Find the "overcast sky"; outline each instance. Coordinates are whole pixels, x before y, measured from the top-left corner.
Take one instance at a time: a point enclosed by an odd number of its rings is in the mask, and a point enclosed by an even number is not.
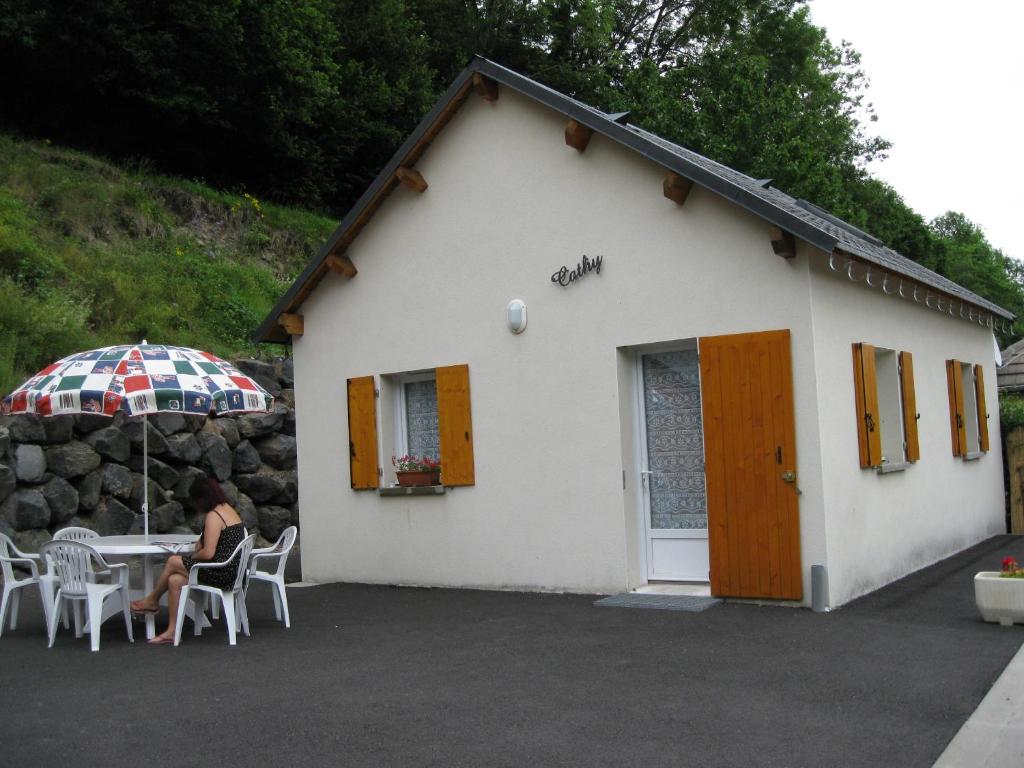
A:
[[[1024,97],[1024,41],[1021,37],[1024,3],[1010,0],[810,0],[813,22],[826,28],[832,41],[849,40],[862,55],[862,67],[871,81],[867,94],[879,118],[871,129],[894,144],[886,160],[872,164],[871,172],[891,184],[909,205],[929,220],[949,210],[958,210],[983,228],[989,241],[1008,255],[1024,260],[1024,133],[1022,101]]]

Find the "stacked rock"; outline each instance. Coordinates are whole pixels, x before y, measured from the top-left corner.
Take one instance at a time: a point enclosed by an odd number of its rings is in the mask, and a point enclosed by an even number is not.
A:
[[[275,397],[273,412],[211,418],[170,413],[128,418],[122,412],[112,418],[90,414],[41,417],[27,414],[0,418],[0,532],[9,535],[20,549],[35,553],[60,527],[83,526],[106,536],[143,532],[143,428],[147,428],[150,533],[199,533],[204,519],[189,505],[189,489],[196,478],[210,476],[219,481],[250,532],[259,534],[258,547],[275,540],[286,527],[298,522],[294,384],[291,359],[270,363],[254,360],[238,360],[233,363]]]

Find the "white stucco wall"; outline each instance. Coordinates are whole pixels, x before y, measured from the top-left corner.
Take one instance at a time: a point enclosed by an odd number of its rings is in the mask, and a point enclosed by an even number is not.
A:
[[[1006,531],[993,338],[990,330],[865,286],[863,280],[854,286],[843,271],[831,273],[825,260],[816,260],[811,269],[813,318],[821,433],[830,437],[822,445],[831,604],[836,606],[992,535]],[[859,467],[851,346],[855,341],[913,353],[921,458],[904,471],[885,475]],[[950,359],[984,365],[991,451],[978,460],[968,461],[952,456],[945,360]]]
[[[636,472],[623,431],[631,411],[626,347],[709,335],[789,328],[792,340],[805,592],[809,600],[809,565],[826,559],[817,405],[807,252],[788,262],[772,254],[765,223],[698,187],[681,208],[662,196],[662,169],[596,134],[583,155],[563,144],[564,118],[503,88],[494,104],[471,97],[417,165],[430,185],[422,195],[398,188],[347,252],[360,272],[351,282],[329,274],[303,306],[305,335],[295,340],[301,508],[304,576],[315,581],[350,581],[606,592],[619,591],[644,580],[637,563]],[[435,497],[390,498],[350,490],[345,379],[457,364],[469,363],[477,484]],[[549,279],[560,265],[574,266],[583,254],[604,256],[603,270],[564,290]],[[513,297],[526,301],[530,325],[521,336],[506,329],[505,307]]]

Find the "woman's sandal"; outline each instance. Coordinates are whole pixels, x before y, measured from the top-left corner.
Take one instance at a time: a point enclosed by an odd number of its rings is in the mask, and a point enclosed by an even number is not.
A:
[[[169,644],[173,644],[175,638],[171,637],[167,637],[163,635],[158,635],[153,638],[147,641],[147,643],[152,645]]]
[[[132,613],[149,615],[156,614],[159,609],[158,607],[150,608],[140,607],[136,607],[135,603],[139,603],[142,601],[133,601],[130,607]]]

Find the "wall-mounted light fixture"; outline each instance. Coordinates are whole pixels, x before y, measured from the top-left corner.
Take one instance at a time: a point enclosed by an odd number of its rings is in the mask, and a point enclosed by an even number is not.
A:
[[[527,309],[525,304],[522,300],[514,299],[507,305],[507,319],[508,325],[511,331],[516,334],[522,333],[525,329],[527,324]]]

